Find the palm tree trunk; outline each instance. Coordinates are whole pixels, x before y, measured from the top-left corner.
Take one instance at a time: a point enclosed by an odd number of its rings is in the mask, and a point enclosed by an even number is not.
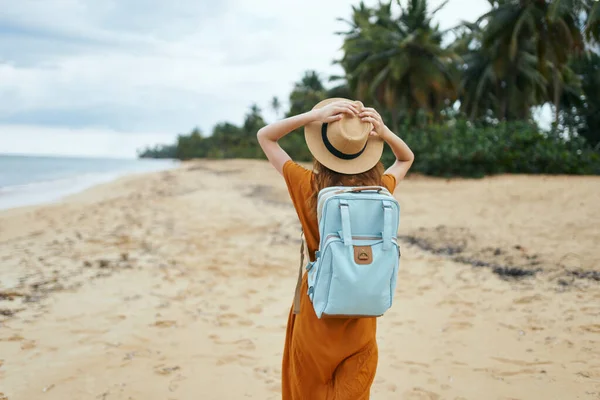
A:
[[[397,135],[398,133],[398,128],[399,130],[398,121],[398,112],[395,108],[391,110],[391,114],[393,133],[394,131]]]
[[[556,68],[554,68],[554,98],[555,116],[555,120],[554,122],[556,126],[558,126],[560,113],[560,100],[562,89],[560,82],[558,78],[558,72]]]
[[[506,89],[506,95],[503,100],[504,102],[504,107],[503,111],[505,120],[513,120],[515,116],[510,113],[509,105],[513,98],[513,93],[515,89],[516,83],[516,73],[517,75],[516,67],[513,65],[510,70],[507,82]]]
[[[496,97],[499,101],[496,105],[497,109],[496,110],[496,115],[500,121],[505,120],[506,98],[506,91],[502,91],[502,89],[499,81],[497,79],[496,82]]]
[[[510,84],[507,84],[507,87],[504,94],[502,98],[501,112],[502,118],[504,121],[508,120],[508,105],[509,101],[508,100],[510,93]]]

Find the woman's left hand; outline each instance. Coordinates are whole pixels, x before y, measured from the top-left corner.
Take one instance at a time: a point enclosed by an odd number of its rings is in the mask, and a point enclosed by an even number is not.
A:
[[[354,103],[349,101],[341,100],[339,101],[333,102],[319,109],[313,110],[315,120],[324,123],[330,123],[341,119],[344,113],[353,116],[358,116],[360,110],[358,106]]]

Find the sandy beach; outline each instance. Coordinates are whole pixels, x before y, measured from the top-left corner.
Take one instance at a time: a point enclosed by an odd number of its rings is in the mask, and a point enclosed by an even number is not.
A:
[[[133,176],[95,187],[55,204],[0,211],[0,399],[23,400],[101,399],[105,400],[280,399],[280,367],[286,323],[295,288],[299,258],[300,227],[282,178],[264,161],[190,161],[178,169]],[[373,400],[600,399],[600,177],[534,176],[499,176],[479,180],[457,179],[450,180],[413,176],[401,183],[395,193],[402,209],[400,228],[402,258],[394,306],[378,323],[379,365],[372,391]]]

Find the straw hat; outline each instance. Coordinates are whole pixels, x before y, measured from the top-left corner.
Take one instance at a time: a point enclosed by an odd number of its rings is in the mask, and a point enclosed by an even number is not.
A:
[[[339,173],[348,174],[356,174],[368,171],[378,163],[382,155],[384,142],[377,136],[369,136],[374,127],[371,123],[364,122],[357,116],[352,116],[344,113],[342,119],[327,124],[316,121],[305,125],[305,139],[309,149],[315,159],[328,168]],[[319,109],[333,102],[342,100],[351,101],[343,98],[329,98],[315,105],[312,109]]]

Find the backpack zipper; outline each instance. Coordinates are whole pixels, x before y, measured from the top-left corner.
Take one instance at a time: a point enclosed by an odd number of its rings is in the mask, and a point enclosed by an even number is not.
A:
[[[383,240],[383,236],[368,236],[354,235],[353,234],[352,239],[363,240]],[[337,234],[328,234],[330,235],[326,236],[324,243],[323,241],[324,248],[326,247],[328,243],[327,242],[332,238],[339,238],[341,239],[339,235]],[[392,236],[392,240],[397,243],[397,239],[393,237]]]

